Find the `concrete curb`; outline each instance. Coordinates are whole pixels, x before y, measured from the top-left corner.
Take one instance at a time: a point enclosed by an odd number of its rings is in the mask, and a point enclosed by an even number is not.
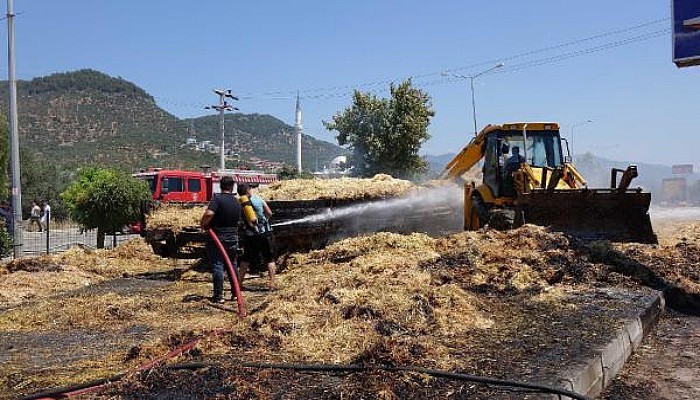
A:
[[[629,322],[615,337],[583,366],[575,370],[569,371],[561,376],[558,387],[568,390],[593,398],[601,394],[604,388],[610,385],[616,375],[622,368],[629,357],[641,344],[643,337],[650,332],[665,310],[665,301],[663,292],[656,292],[654,297],[640,314]],[[571,399],[562,395],[561,399]],[[551,398],[560,399],[559,395]]]

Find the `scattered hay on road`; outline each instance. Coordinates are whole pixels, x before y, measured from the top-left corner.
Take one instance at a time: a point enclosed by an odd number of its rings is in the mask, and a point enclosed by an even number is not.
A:
[[[54,332],[66,333],[79,328],[121,337],[125,331],[149,332],[146,339],[138,335],[134,346],[113,348],[105,358],[83,362],[93,370],[79,376],[99,378],[99,373],[137,365],[214,328],[231,327],[232,333],[202,342],[189,358],[225,357],[253,361],[401,365],[501,374],[515,370],[527,377],[534,357],[538,373],[599,343],[651,292],[644,286],[657,278],[697,295],[700,267],[699,234],[692,225],[682,234],[686,239],[670,245],[613,244],[606,242],[584,243],[545,228],[528,225],[515,230],[463,232],[436,239],[423,234],[380,233],[341,240],[322,250],[289,255],[285,262],[286,271],[278,277],[279,290],[268,292],[258,291],[255,280],[243,283],[250,316],[237,322],[231,308],[217,309],[205,302],[211,288],[208,275],[199,276],[153,254],[143,242],[134,242],[112,251],[73,251],[20,264],[0,275],[0,302],[19,305],[2,297],[10,282],[20,288],[20,279],[35,286],[35,296],[53,295],[50,299],[29,303],[0,313],[0,332],[21,335]],[[25,377],[30,384],[71,383],[67,374],[58,374],[58,367],[47,366],[40,378]],[[163,270],[167,276],[154,279],[158,285],[129,277],[144,276]],[[524,343],[545,353],[536,355]],[[67,279],[52,285],[51,277]],[[508,359],[494,356],[508,350]],[[127,285],[148,286],[137,291]],[[18,364],[7,370],[18,371]]]
[[[0,273],[0,307],[9,307],[30,299],[47,297],[59,293],[98,283],[113,278],[151,273],[161,270],[172,269],[173,261],[156,256],[144,240],[139,238],[127,242],[112,250],[93,250],[74,248],[59,254],[16,259],[4,266],[5,273]]]

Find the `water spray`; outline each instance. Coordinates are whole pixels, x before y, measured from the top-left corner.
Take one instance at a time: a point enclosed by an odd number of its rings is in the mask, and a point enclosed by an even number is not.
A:
[[[431,210],[441,210],[452,215],[462,210],[463,195],[461,187],[451,184],[433,188],[422,188],[403,197],[372,201],[336,208],[327,208],[320,212],[301,218],[275,223],[272,227],[282,227],[294,225],[336,223],[346,231],[367,232],[374,232],[401,224],[401,222],[414,216],[418,217],[423,216],[422,225],[430,225]],[[421,214],[417,215],[420,210]]]

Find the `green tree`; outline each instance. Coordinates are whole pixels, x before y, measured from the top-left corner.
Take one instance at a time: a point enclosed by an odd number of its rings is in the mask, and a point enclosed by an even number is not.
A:
[[[314,177],[312,173],[308,171],[302,171],[301,174],[298,172],[297,168],[288,164],[284,164],[281,169],[277,173],[280,180],[303,179],[311,179]]]
[[[0,217],[0,221],[3,221],[0,225],[0,257],[4,257],[8,256],[12,253],[13,247],[13,242],[12,238],[8,232],[5,225],[3,218]]]
[[[125,225],[136,220],[140,217],[140,204],[150,198],[150,193],[146,182],[134,178],[120,170],[89,167],[81,170],[77,179],[60,195],[66,205],[72,218],[86,229],[97,229],[97,248],[104,248],[104,240],[107,233],[117,232]]]
[[[32,201],[46,201],[50,204],[53,218],[57,220],[64,220],[67,216],[67,211],[60,197],[60,193],[66,188],[70,179],[71,171],[60,169],[54,164],[43,160],[36,154],[24,148],[20,148],[20,170],[22,190],[22,208],[24,216],[28,216]]]
[[[371,176],[377,173],[388,173],[396,177],[411,178],[427,169],[427,163],[418,153],[422,144],[431,137],[427,131],[430,120],[434,115],[429,96],[425,92],[413,87],[410,79],[398,85],[390,84],[390,99],[379,98],[372,94],[355,91],[352,105],[342,112],[333,116],[333,121],[324,123],[327,129],[338,131],[337,138],[339,145],[348,146],[352,152],[348,162],[356,176]]]

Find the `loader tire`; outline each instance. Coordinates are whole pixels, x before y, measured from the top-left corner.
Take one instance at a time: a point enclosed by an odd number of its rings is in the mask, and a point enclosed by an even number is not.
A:
[[[495,208],[490,210],[490,214],[488,222],[488,225],[492,228],[499,230],[507,230],[515,228],[515,217],[516,215],[515,210],[509,209]]]
[[[476,216],[478,220],[478,225],[476,229],[484,228],[483,227],[488,224],[490,217],[489,207],[485,204],[480,195],[474,193],[471,198],[472,198],[472,217],[476,212]]]

